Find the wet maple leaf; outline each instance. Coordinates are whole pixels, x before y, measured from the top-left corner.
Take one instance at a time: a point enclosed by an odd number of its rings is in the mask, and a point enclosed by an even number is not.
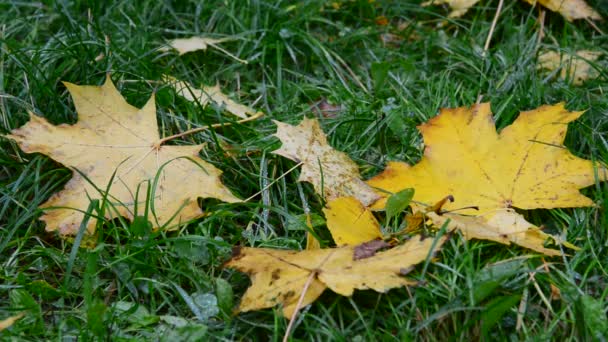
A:
[[[415,265],[425,260],[439,250],[448,237],[446,236],[435,239],[416,236],[403,244],[385,251],[376,252],[373,256],[355,260],[355,246],[325,249],[298,251],[290,251],[261,248],[238,247],[233,250],[233,258],[224,265],[245,272],[250,276],[252,283],[243,296],[238,311],[242,312],[272,307],[279,304],[283,305],[283,313],[287,318],[291,316],[307,282],[311,281],[302,301],[302,307],[316,301],[326,287],[343,296],[351,296],[355,289],[370,289],[380,292],[385,292],[392,288],[416,284],[416,282],[403,277]]]
[[[220,182],[221,171],[198,157],[203,145],[185,146],[161,146],[156,117],[155,102],[153,96],[142,109],[128,105],[108,76],[104,86],[81,86],[65,83],[73,99],[80,120],[74,125],[53,125],[42,118],[30,113],[30,120],[26,125],[12,131],[9,137],[15,140],[23,151],[30,153],[38,152],[46,155],[75,171],[63,190],[55,194],[40,207],[46,209],[40,219],[46,222],[47,231],[57,231],[63,235],[72,235],[77,232],[91,199],[99,199],[104,196],[93,185],[104,190],[116,173],[109,191],[108,201],[113,205],[105,211],[108,218],[122,216],[133,220],[136,204],[139,209],[138,215],[143,215],[148,185],[157,182],[156,187],[151,188],[154,199],[150,203],[154,216],[150,215],[153,227],[175,226],[180,223],[202,216],[203,212],[197,202],[197,198],[215,198],[228,202],[240,201]],[[86,228],[92,233],[97,220],[91,217]]]
[[[306,181],[312,183],[316,192],[320,194],[328,201],[339,197],[352,196],[357,198],[363,205],[367,206],[376,201],[379,197],[366,183],[361,180],[358,166],[343,152],[335,150],[328,144],[327,139],[317,120],[305,118],[299,125],[295,126],[276,121],[277,129],[275,136],[281,140],[282,148],[272,152],[298,162],[302,162],[302,168],[299,181]]]
[[[452,194],[456,201],[443,205],[446,210],[469,207],[479,208],[459,210],[460,214],[482,216],[486,223],[492,221],[491,228],[509,230],[509,221],[501,221],[494,217],[498,209],[517,208],[524,209],[577,207],[592,206],[593,202],[578,191],[582,188],[594,184],[597,178],[606,180],[606,168],[596,169],[591,161],[574,156],[563,145],[568,123],[578,118],[584,112],[571,112],[566,110],[562,104],[541,107],[532,111],[522,112],[516,121],[497,134],[488,104],[481,104],[470,108],[443,109],[439,115],[419,127],[426,145],[423,159],[414,166],[399,162],[390,162],[385,171],[369,180],[368,184],[388,192],[397,192],[410,187],[415,188],[414,201],[431,204],[448,194]],[[385,203],[385,198],[374,204],[373,208],[382,209]]]

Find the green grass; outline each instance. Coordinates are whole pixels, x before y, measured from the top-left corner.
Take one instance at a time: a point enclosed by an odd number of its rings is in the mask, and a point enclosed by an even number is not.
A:
[[[235,99],[266,112],[262,120],[188,136],[173,143],[209,143],[202,156],[224,171],[223,182],[244,199],[284,174],[294,163],[270,152],[280,146],[271,118],[295,124],[305,116],[315,116],[310,105],[324,98],[345,108],[337,117],[320,119],[333,147],[346,153],[360,165],[365,178],[377,174],[389,160],[419,161],[423,141],[414,127],[437,114],[439,108],[472,105],[480,94],[491,103],[499,129],[511,124],[520,111],[562,101],[571,109],[588,111],[570,127],[565,144],[577,155],[604,162],[608,161],[608,76],[605,59],[596,64],[601,76],[578,87],[536,70],[537,50],[550,47],[568,51],[592,48],[608,54],[608,36],[599,34],[584,21],[569,23],[554,13],[546,13],[545,36],[539,45],[539,11],[521,1],[506,2],[486,59],[481,54],[498,1],[483,0],[462,18],[445,22],[448,11],[440,6],[421,8],[418,1],[342,1],[339,10],[322,1],[146,1],[0,2],[0,129],[4,133],[25,123],[30,110],[56,123],[74,123],[78,118],[62,81],[84,84],[101,84],[109,71],[127,101],[140,107],[156,91],[161,134],[167,136],[190,128],[231,119],[211,108],[204,110],[177,97],[173,91],[157,82],[164,73],[196,84],[217,82]],[[27,310],[26,316],[0,335],[3,340],[153,340],[158,339],[279,340],[288,325],[277,308],[231,316],[231,311],[250,282],[244,274],[222,268],[233,245],[259,246],[298,249],[304,245],[305,233],[297,219],[307,210],[322,217],[323,202],[308,183],[294,186],[300,171],[291,172],[249,203],[226,204],[204,199],[203,206],[213,213],[175,232],[150,234],[123,219],[100,223],[97,248],[83,250],[45,230],[36,208],[67,182],[71,172],[44,156],[23,154],[12,141],[0,138],[0,319]],[[543,259],[527,250],[481,241],[465,242],[452,238],[423,275],[421,266],[414,274],[425,286],[392,290],[386,294],[360,290],[351,298],[339,297],[328,290],[299,316],[292,339],[354,341],[381,340],[473,341],[487,336],[487,340],[603,340],[608,306],[608,186],[602,182],[583,191],[599,205],[594,208],[529,211],[526,217],[575,243],[581,250],[567,257]],[[180,56],[156,51],[166,39],[200,34],[239,38],[221,46],[250,63],[244,65],[214,49]],[[402,43],[385,45],[378,37],[387,31],[402,37]],[[608,18],[608,6],[601,0],[587,1]],[[377,26],[375,18],[382,15],[390,20],[389,26]],[[561,299],[551,299],[551,286],[561,290]],[[103,208],[103,201],[93,202],[90,209]],[[322,225],[319,234],[331,243]],[[598,28],[608,33],[605,21]]]

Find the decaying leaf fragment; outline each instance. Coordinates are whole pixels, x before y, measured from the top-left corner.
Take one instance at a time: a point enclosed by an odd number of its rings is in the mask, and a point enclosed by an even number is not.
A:
[[[355,197],[342,197],[329,202],[323,210],[326,218],[328,228],[335,242],[338,246],[347,245],[354,245],[366,242],[371,240],[383,238],[379,224],[369,209],[365,208]]]
[[[578,19],[582,19],[601,20],[602,18],[599,13],[592,8],[583,0],[523,0],[533,5],[537,3],[547,8],[552,11],[560,13],[566,20],[571,21]]]
[[[339,197],[352,196],[358,199],[366,207],[380,198],[366,183],[361,180],[358,167],[345,153],[333,149],[328,143],[325,135],[316,119],[305,118],[299,125],[294,126],[274,120],[278,132],[274,135],[282,141],[282,148],[272,152],[298,162],[302,162],[302,168],[299,181],[306,181],[312,183],[316,192],[320,194],[328,201]]]
[[[403,277],[413,266],[423,261],[429,256],[437,252],[446,240],[447,236],[440,237],[435,240],[431,238],[424,239],[420,236],[416,236],[403,244],[388,250],[378,252],[372,256],[356,260],[354,258],[355,245],[337,248],[299,251],[290,251],[260,248],[237,247],[233,252],[233,257],[225,266],[247,273],[253,282],[242,298],[238,311],[243,312],[272,307],[282,303],[284,316],[290,317],[302,293],[304,286],[312,274],[313,278],[301,304],[304,306],[314,302],[326,287],[343,296],[352,296],[354,289],[372,289],[379,292],[385,292],[392,288],[416,284],[415,282]]]
[[[594,165],[591,161],[576,157],[563,146],[568,123],[578,118],[584,112],[571,112],[565,109],[563,104],[547,106],[521,113],[517,120],[497,134],[490,110],[490,105],[486,103],[467,108],[443,109],[439,115],[419,127],[424,139],[426,147],[422,160],[414,166],[399,162],[391,162],[383,172],[367,182],[374,187],[393,193],[408,187],[416,188],[414,200],[429,205],[448,194],[452,194],[456,201],[443,205],[446,210],[475,207],[479,210],[469,209],[458,210],[461,215],[481,216],[473,221],[466,218],[453,221],[482,225],[485,230],[494,229],[493,234],[498,236],[504,231],[513,231],[514,225],[523,231],[532,229],[521,222],[524,218],[513,212],[500,216],[492,214],[501,209],[518,208],[523,209],[581,207],[594,205],[592,200],[581,194],[578,189],[594,184],[597,176],[601,181],[607,178],[605,166]],[[517,239],[507,238],[511,242],[543,252],[541,242],[531,247],[528,239],[520,239],[518,234]],[[384,199],[375,203],[373,209],[383,209]],[[543,239],[547,236],[533,232],[525,236],[538,235]],[[465,236],[476,235],[465,231]],[[441,220],[434,219],[439,226]]]
[[[108,219],[121,216],[133,219],[137,205],[139,215],[143,215],[148,187],[157,179],[158,183],[151,189],[154,196],[151,208],[155,216],[150,214],[149,218],[155,228],[167,225],[172,226],[204,215],[197,202],[197,198],[215,198],[228,202],[240,201],[220,182],[221,171],[198,157],[202,145],[186,146],[161,146],[156,116],[155,102],[153,96],[143,108],[139,109],[128,104],[118,91],[109,77],[103,86],[81,86],[65,83],[73,99],[80,120],[74,125],[63,124],[55,126],[38,116],[30,114],[30,121],[20,128],[13,130],[8,137],[14,139],[25,153],[43,153],[74,171],[73,176],[62,191],[53,195],[41,208],[57,207],[45,211],[41,218],[46,224],[47,231],[57,231],[62,235],[72,235],[77,232],[91,199],[100,199],[104,197],[90,182],[105,191],[115,173],[109,192],[108,200],[112,205],[106,212]],[[93,217],[88,221],[87,230],[92,233],[97,221]],[[79,172],[83,173],[89,180],[85,179]]]
[[[221,108],[223,108],[234,115],[243,119],[254,116],[261,116],[262,113],[257,111],[254,109],[236,102],[231,99],[221,91],[219,85],[211,86],[204,86],[200,89],[194,87],[186,82],[178,80],[169,76],[165,76],[164,78],[173,89],[175,89],[176,93],[191,102],[196,102],[204,107],[210,103],[214,104]]]
[[[589,62],[595,62],[603,53],[599,51],[581,50],[573,54],[565,54],[561,55],[557,52],[553,51],[546,51],[540,54],[538,58],[538,68],[553,71],[561,68],[560,77],[565,80],[567,79],[572,80],[572,84],[579,85],[589,79],[597,77],[599,73]]]

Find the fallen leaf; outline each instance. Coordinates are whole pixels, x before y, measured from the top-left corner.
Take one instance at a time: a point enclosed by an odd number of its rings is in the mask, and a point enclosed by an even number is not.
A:
[[[13,324],[24,316],[24,313],[19,313],[19,314],[12,316],[0,321],[0,332],[12,326]]]
[[[534,5],[537,3],[547,8],[552,11],[560,13],[565,18],[569,21],[580,19],[602,20],[601,16],[595,11],[583,0],[522,0],[528,3]],[[459,17],[463,15],[474,5],[480,1],[478,0],[431,0],[420,4],[423,6],[447,4],[451,7],[452,11],[448,16],[449,18]]]
[[[220,47],[218,44],[237,39],[234,37],[213,38],[207,37],[200,37],[194,36],[194,37],[174,39],[167,42],[168,47],[161,47],[159,51],[167,51],[171,48],[177,50],[180,56],[187,53],[201,50],[205,50],[209,47],[212,47],[218,50],[232,58],[244,64],[249,63],[245,60],[241,59]]]
[[[439,115],[419,127],[426,145],[424,156],[420,162],[413,166],[398,162],[391,162],[384,172],[369,180],[368,184],[391,194],[410,187],[416,189],[413,200],[419,203],[432,203],[448,194],[452,194],[455,200],[451,203],[444,201],[440,204],[444,210],[458,210],[459,215],[431,211],[425,215],[432,218],[435,225],[440,226],[450,217],[453,221],[452,226],[461,230],[466,237],[492,240],[503,243],[515,243],[552,256],[556,253],[542,247],[547,236],[508,208],[523,209],[581,207],[593,205],[593,201],[580,193],[580,189],[595,183],[597,174],[600,180],[606,180],[606,170],[604,166],[595,171],[593,162],[575,156],[562,145],[567,129],[567,124],[576,119],[584,112],[568,112],[562,104],[541,107],[531,111],[521,113],[517,120],[497,134],[490,110],[490,105],[486,103],[469,108],[443,109]],[[386,202],[385,198],[373,204],[373,209],[382,209]],[[483,216],[476,218],[462,215]]]
[[[337,117],[339,113],[343,110],[343,105],[336,105],[329,103],[326,99],[322,99],[311,105],[311,110],[318,115],[327,118],[333,118]]]
[[[582,19],[601,20],[602,18],[599,13],[594,10],[583,0],[523,0],[533,5],[537,3],[547,8],[552,11],[560,13],[566,20],[571,21],[578,19]]]
[[[175,49],[181,55],[190,52],[201,50],[206,50],[210,46],[215,46],[220,43],[227,41],[233,40],[235,39],[231,37],[221,38],[199,37],[195,36],[194,37],[174,39],[167,42],[167,45],[173,49]]]
[[[475,215],[497,209],[514,207],[522,209],[578,207],[593,206],[593,201],[580,193],[580,189],[595,183],[597,170],[600,181],[607,178],[605,166],[595,170],[593,162],[574,156],[563,145],[568,123],[578,118],[584,112],[571,112],[565,109],[563,104],[543,106],[531,111],[522,112],[515,122],[497,134],[489,105],[485,103],[468,108],[442,109],[440,114],[418,127],[423,136],[426,146],[422,160],[413,166],[400,162],[390,162],[385,171],[369,180],[368,184],[391,194],[410,187],[415,189],[414,201],[432,203],[448,194],[452,194],[456,201],[443,205],[448,210],[472,206],[480,210],[464,209],[458,213]],[[386,199],[374,203],[374,208],[382,209]]]
[[[466,13],[472,6],[476,4],[480,0],[432,0],[421,3],[423,4],[420,5],[425,7],[432,5],[448,4],[452,10],[448,16],[450,18],[460,17]]]
[[[372,240],[382,238],[382,234],[380,230],[380,226],[370,210],[366,208],[354,197],[341,197],[329,202],[323,210],[326,218],[327,226],[334,240],[338,246],[347,245],[354,245],[366,242]]]
[[[103,197],[91,183],[104,190],[116,173],[107,199],[113,206],[105,211],[108,218],[121,216],[133,219],[136,204],[138,209],[137,215],[142,215],[149,181],[153,184],[157,178],[158,184],[151,190],[154,197],[150,204],[155,217],[150,216],[153,227],[172,226],[202,216],[203,212],[197,202],[197,198],[215,198],[228,202],[240,201],[220,181],[221,171],[198,157],[202,145],[186,146],[161,146],[157,123],[155,102],[153,96],[141,110],[129,105],[120,94],[108,76],[103,86],[81,86],[65,83],[72,97],[80,120],[74,125],[65,124],[54,126],[43,118],[30,114],[30,120],[26,125],[12,131],[9,137],[15,140],[25,153],[42,153],[74,170],[72,178],[59,193],[55,194],[41,206],[45,211],[40,219],[46,222],[47,231],[57,231],[62,235],[72,235],[77,233],[91,199],[99,199]],[[97,219],[91,218],[87,225],[88,232],[92,233]],[[85,175],[89,182],[79,172]]]
[[[546,51],[540,54],[538,58],[538,68],[553,71],[561,68],[560,77],[565,80],[570,79],[574,85],[581,85],[588,79],[597,77],[600,73],[588,62],[595,62],[603,53],[598,51],[582,50],[577,52],[574,54],[567,54],[561,55],[557,52],[553,51]]]
[[[328,201],[337,198],[351,196],[355,197],[366,207],[377,200],[379,196],[364,182],[360,178],[358,167],[345,153],[335,150],[327,143],[327,139],[316,119],[305,118],[299,125],[294,126],[274,120],[278,132],[274,135],[282,141],[282,148],[272,152],[298,162],[302,162],[302,169],[299,180],[312,183],[316,192],[322,195]]]
[[[439,215],[432,211],[425,214],[432,220],[435,226],[440,227],[447,223],[447,230],[459,230],[467,240],[474,239],[490,240],[507,245],[513,243],[526,248],[551,256],[557,256],[561,255],[561,251],[544,247],[545,242],[551,238],[555,242],[562,242],[557,238],[543,232],[537,227],[526,221],[522,216],[511,209],[500,209],[493,212],[478,216],[467,216],[449,213]],[[573,246],[568,243],[568,247]]]
[[[313,278],[303,299],[302,306],[310,304],[316,300],[326,286],[338,294],[350,297],[355,289],[372,289],[379,292],[385,292],[392,288],[416,284],[416,282],[401,276],[412,267],[438,251],[448,236],[435,239],[416,236],[403,244],[388,250],[379,252],[368,258],[354,260],[355,246],[316,250],[290,251],[259,248],[236,247],[233,252],[233,258],[224,265],[246,273],[251,277],[252,284],[245,292],[237,312],[243,312],[272,307],[282,303],[284,316],[291,317],[304,287],[312,273]]]
[[[236,102],[231,99],[222,92],[219,85],[211,86],[204,86],[200,89],[194,87],[186,82],[180,81],[170,76],[164,76],[164,79],[176,92],[180,96],[191,102],[199,103],[203,108],[211,102],[220,108],[224,108],[229,112],[238,117],[245,119],[254,116],[261,116],[262,113],[257,111],[254,109]]]

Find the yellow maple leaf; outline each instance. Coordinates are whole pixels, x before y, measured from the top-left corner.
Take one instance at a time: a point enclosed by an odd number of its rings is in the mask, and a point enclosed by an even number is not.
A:
[[[354,245],[377,239],[381,239],[382,235],[379,224],[369,209],[365,208],[355,197],[341,197],[329,202],[323,210],[326,217],[326,224],[334,240],[338,246],[347,245]]]
[[[522,0],[528,3],[534,5],[537,3],[547,8],[552,11],[560,13],[566,20],[571,21],[578,19],[584,19],[599,20],[603,18],[583,0]],[[433,0],[422,3],[422,6],[436,5],[441,4],[448,4],[453,11],[447,16],[451,18],[462,16],[474,5],[480,1],[478,0]]]
[[[246,119],[254,116],[258,117],[263,114],[254,109],[236,102],[231,99],[222,92],[219,85],[211,86],[204,86],[200,89],[194,87],[186,82],[180,81],[170,76],[164,76],[164,78],[175,91],[180,96],[191,102],[196,102],[204,107],[211,102],[215,104],[219,107],[225,107],[226,110],[234,115],[243,119]]]
[[[576,247],[551,235],[545,233],[539,228],[526,221],[523,217],[511,209],[498,209],[495,212],[480,216],[467,216],[450,213],[439,215],[431,211],[425,214],[431,219],[434,225],[440,227],[447,223],[447,230],[457,229],[462,233],[465,239],[480,239],[493,241],[508,245],[512,243],[525,247],[550,256],[556,256],[561,255],[561,251],[544,247],[545,241],[551,239],[570,248],[577,249]]]
[[[354,289],[370,289],[380,292],[385,292],[392,288],[416,284],[416,282],[403,277],[411,268],[439,250],[448,237],[446,236],[435,239],[416,236],[403,244],[385,251],[378,252],[368,258],[354,260],[355,246],[347,246],[338,248],[298,251],[290,251],[261,248],[236,247],[232,258],[225,266],[245,272],[250,276],[252,283],[243,296],[238,311],[243,312],[272,307],[279,304],[283,305],[283,313],[287,318],[291,316],[307,282],[309,286],[303,297],[302,306],[308,305],[316,300],[326,287],[343,296],[352,296]]]
[[[312,183],[316,192],[320,194],[328,201],[339,197],[352,196],[358,199],[363,205],[367,206],[376,201],[379,197],[366,183],[361,180],[358,167],[345,153],[335,150],[327,143],[327,139],[317,120],[305,118],[299,125],[295,126],[276,121],[277,129],[275,136],[281,140],[282,144],[281,148],[272,152],[303,164],[299,180]]]
[[[460,213],[475,215],[496,209],[514,207],[522,209],[578,207],[594,205],[592,201],[580,193],[580,189],[595,183],[597,170],[601,180],[606,178],[606,169],[595,170],[592,162],[575,156],[562,145],[567,129],[567,124],[580,116],[584,112],[571,112],[565,109],[563,104],[542,107],[522,113],[513,124],[503,129],[499,135],[496,131],[489,104],[485,103],[468,108],[442,109],[440,114],[418,127],[423,136],[426,146],[423,159],[413,167],[401,162],[390,162],[385,171],[369,180],[371,186],[393,193],[411,187],[415,188],[414,201],[430,204],[450,193],[455,197],[455,202],[445,204],[444,208],[449,209],[471,206],[479,207],[479,212],[469,208]],[[374,204],[374,208],[383,208],[385,199]]]
[[[228,202],[240,201],[220,182],[221,171],[198,157],[203,145],[185,146],[161,146],[156,117],[155,101],[152,96],[143,108],[139,109],[128,104],[108,77],[103,86],[81,86],[65,83],[72,97],[80,120],[74,125],[63,124],[55,126],[38,116],[30,114],[30,121],[20,128],[13,130],[9,136],[17,142],[23,151],[30,153],[42,153],[74,170],[72,178],[62,191],[53,195],[41,208],[47,208],[40,219],[46,222],[47,231],[57,231],[63,235],[74,235],[78,230],[91,199],[99,199],[103,197],[91,183],[104,190],[115,172],[115,176],[110,188],[108,200],[113,206],[106,211],[107,218],[122,217],[133,218],[135,205],[139,208],[138,215],[142,215],[145,204],[148,180],[152,185],[158,180],[156,186],[151,189],[154,196],[151,207],[155,216],[149,218],[155,228],[167,225],[172,226],[204,215],[197,202],[197,198],[215,198]],[[88,232],[93,232],[96,221],[93,217],[87,224]],[[88,177],[88,181],[79,172]]]
[[[391,162],[383,172],[369,180],[368,184],[388,192],[397,192],[410,187],[416,188],[414,200],[429,205],[448,194],[452,194],[456,201],[443,205],[446,210],[470,207],[479,208],[459,210],[461,214],[481,216],[487,227],[494,227],[496,234],[500,234],[500,229],[509,230],[513,224],[506,220],[490,221],[497,209],[519,208],[524,209],[577,207],[592,206],[593,202],[578,190],[595,183],[597,177],[602,180],[607,179],[605,166],[595,171],[593,162],[575,156],[562,145],[567,129],[567,124],[576,119],[584,112],[568,112],[562,104],[541,107],[531,111],[521,113],[517,120],[497,134],[490,110],[490,105],[486,103],[469,108],[443,109],[439,115],[419,127],[426,145],[423,159],[414,166],[399,162]],[[387,200],[383,199],[374,204],[373,208],[382,209]],[[523,244],[511,239],[506,239],[530,249],[529,243]],[[541,242],[535,249],[542,248]]]
[[[565,80],[570,79],[574,85],[579,85],[591,78],[595,78],[600,73],[588,62],[595,62],[603,53],[599,51],[581,50],[573,54],[565,54],[561,55],[557,52],[553,51],[546,51],[540,54],[538,58],[539,63],[538,66],[539,69],[546,69],[552,71],[561,68],[560,77]]]
[[[533,5],[537,3],[547,8],[552,11],[560,13],[566,20],[571,21],[578,19],[582,19],[601,20],[602,18],[599,13],[594,10],[583,0],[523,0]]]

